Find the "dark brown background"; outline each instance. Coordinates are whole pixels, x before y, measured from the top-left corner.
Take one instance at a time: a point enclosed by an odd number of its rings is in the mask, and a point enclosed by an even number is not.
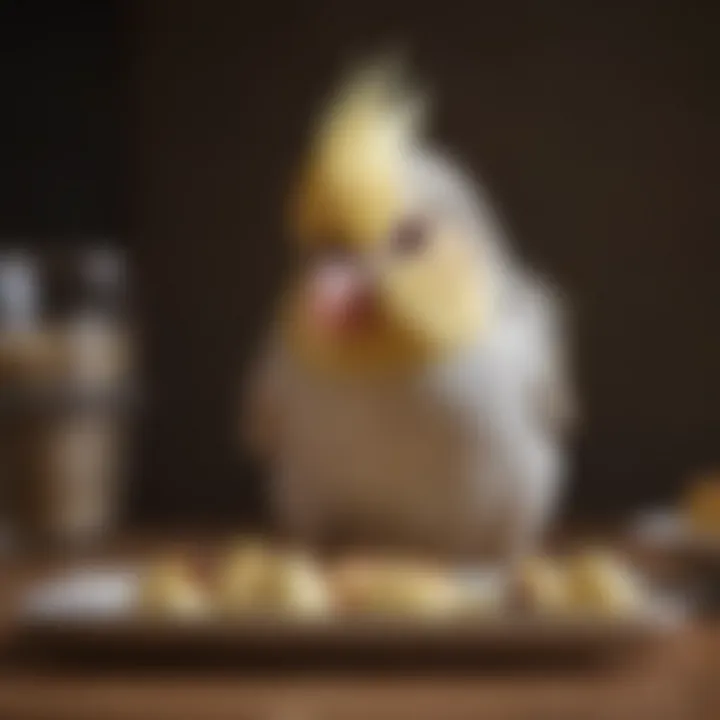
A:
[[[394,39],[408,39],[420,71],[437,90],[436,134],[483,177],[514,230],[520,250],[566,289],[576,306],[578,372],[587,422],[578,442],[570,508],[580,513],[614,512],[671,496],[687,471],[720,460],[720,362],[717,189],[717,12],[703,2],[432,2],[242,4],[237,2],[166,0],[132,5],[117,3],[5,3],[3,81],[3,150],[0,228],[6,236],[32,236],[39,242],[63,242],[72,233],[115,235],[131,248],[144,322],[149,403],[143,424],[142,466],[133,487],[131,513],[137,519],[229,519],[252,515],[260,505],[257,475],[232,447],[233,381],[261,327],[283,263],[277,216],[291,160],[300,147],[304,125],[346,56]]]

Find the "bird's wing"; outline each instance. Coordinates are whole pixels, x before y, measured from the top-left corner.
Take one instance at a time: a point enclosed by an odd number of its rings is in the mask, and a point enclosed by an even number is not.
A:
[[[546,289],[547,317],[545,360],[542,366],[539,381],[539,400],[541,413],[550,428],[562,432],[572,429],[578,424],[580,415],[574,382],[572,378],[569,336],[571,332],[567,308],[558,295]]]
[[[526,276],[523,281],[522,302],[525,308],[524,314],[528,325],[532,367],[533,366],[531,390],[539,422],[551,431],[564,432],[574,427],[579,419],[579,415],[571,369],[569,339],[570,334],[568,310],[559,293],[538,278]]]

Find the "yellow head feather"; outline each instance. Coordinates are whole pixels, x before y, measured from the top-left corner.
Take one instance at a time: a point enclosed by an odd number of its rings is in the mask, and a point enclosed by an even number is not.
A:
[[[310,154],[292,198],[290,223],[293,235],[302,243],[314,243],[329,239],[356,247],[371,245],[384,235],[402,207],[404,159],[416,137],[421,107],[418,97],[412,97],[400,81],[393,65],[382,62],[364,68],[352,76],[322,116],[311,146]]]
[[[429,228],[430,238],[422,251],[408,257],[397,257],[390,253],[373,253],[377,246],[391,238],[394,225],[405,216],[417,199],[406,195],[411,186],[407,158],[415,149],[425,106],[424,98],[410,92],[402,82],[396,65],[382,61],[364,68],[350,78],[322,115],[311,143],[310,151],[291,199],[290,231],[301,245],[320,247],[329,243],[372,256],[371,264],[359,257],[359,265],[370,269],[375,286],[377,316],[366,330],[339,338],[317,327],[307,311],[305,277],[301,272],[284,300],[282,319],[291,346],[305,360],[328,371],[342,373],[403,372],[473,340],[483,320],[484,305],[481,300],[474,246],[455,226],[440,223]]]

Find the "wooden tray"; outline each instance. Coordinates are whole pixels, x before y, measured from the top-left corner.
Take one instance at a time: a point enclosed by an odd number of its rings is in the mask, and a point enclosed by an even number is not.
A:
[[[18,611],[16,640],[24,647],[65,657],[111,657],[138,662],[205,662],[210,659],[230,659],[251,664],[268,660],[294,666],[320,662],[334,664],[362,662],[399,664],[512,659],[534,662],[542,658],[603,658],[645,647],[670,635],[682,624],[684,612],[676,605],[658,600],[647,605],[640,614],[619,618],[595,618],[576,616],[544,617],[506,612],[461,619],[431,620],[379,616],[333,617],[311,620],[256,615],[234,621],[213,617],[188,619],[144,617],[132,611],[133,595],[128,570],[104,570],[94,576],[117,581],[117,588],[126,587],[125,592],[107,593],[102,602],[87,593],[83,604],[66,595],[66,605],[52,599],[53,582],[36,586],[22,603]],[[84,579],[75,575],[79,587]]]

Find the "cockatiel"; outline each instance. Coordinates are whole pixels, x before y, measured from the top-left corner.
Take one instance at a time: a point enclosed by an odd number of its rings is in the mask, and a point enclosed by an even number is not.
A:
[[[246,422],[249,438],[270,466],[274,507],[280,526],[303,539],[319,541],[336,536],[501,559],[529,550],[550,518],[560,486],[570,397],[563,350],[563,326],[556,298],[512,257],[501,227],[477,188],[450,160],[427,145],[422,134],[426,105],[391,64],[369,63],[350,77],[321,117],[290,198],[288,218],[291,238],[299,257],[250,386]]]

